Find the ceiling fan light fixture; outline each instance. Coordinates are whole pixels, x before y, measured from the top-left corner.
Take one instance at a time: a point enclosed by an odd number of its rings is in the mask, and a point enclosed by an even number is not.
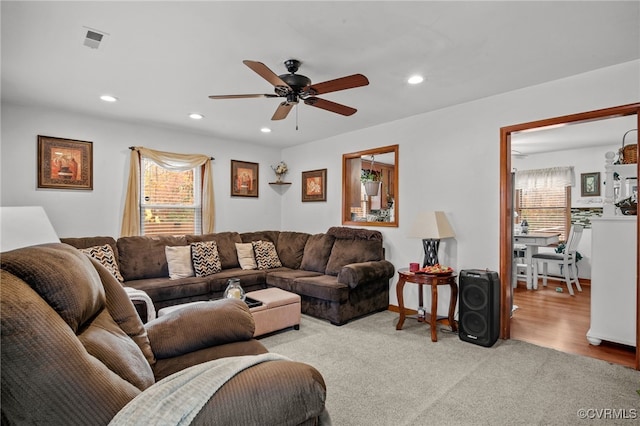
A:
[[[199,120],[204,118],[204,115],[203,115],[199,113],[190,113],[189,116],[190,118],[195,120]]]
[[[270,133],[271,131],[271,129],[267,127],[263,127],[259,130],[263,133]]]
[[[420,75],[414,75],[410,77],[409,77],[407,81],[409,84],[414,85],[422,83],[424,80],[424,78]]]
[[[115,102],[119,99],[111,95],[103,95],[99,97],[101,98],[100,99],[106,102]]]

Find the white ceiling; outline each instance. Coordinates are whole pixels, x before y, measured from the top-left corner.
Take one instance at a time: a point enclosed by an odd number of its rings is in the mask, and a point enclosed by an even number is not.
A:
[[[433,2],[429,1],[323,2],[213,2],[21,2],[1,1],[2,69],[2,100],[27,105],[40,105],[134,122],[167,126],[231,141],[244,141],[279,148],[313,141],[477,99],[640,58],[640,2]],[[358,109],[356,115],[345,117],[305,105],[298,106],[297,127],[295,110],[283,121],[269,120],[281,99],[209,100],[211,94],[272,93],[272,86],[242,63],[244,59],[263,62],[277,74],[285,74],[284,59],[295,58],[303,62],[299,72],[316,83],[356,73],[367,75],[371,85],[320,96]],[[82,45],[88,28],[106,33],[98,50]],[[426,81],[417,87],[406,84],[407,77],[414,73],[424,74]],[[119,98],[118,103],[103,103],[98,96],[107,93]],[[206,117],[198,122],[188,118],[190,112],[200,112]],[[269,135],[259,132],[264,125],[273,128]]]

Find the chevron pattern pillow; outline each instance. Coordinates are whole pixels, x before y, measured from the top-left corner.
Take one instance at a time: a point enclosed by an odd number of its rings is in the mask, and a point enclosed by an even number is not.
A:
[[[191,255],[196,278],[210,275],[221,271],[221,262],[216,241],[206,241],[202,242],[191,243]]]
[[[122,283],[124,279],[119,270],[118,265],[116,261],[114,252],[109,244],[107,244],[100,246],[95,246],[79,250],[91,258],[96,260],[104,266],[116,279]]]
[[[257,266],[260,270],[282,267],[282,265],[277,253],[276,249],[273,243],[269,241],[254,241],[252,243],[255,255]]]

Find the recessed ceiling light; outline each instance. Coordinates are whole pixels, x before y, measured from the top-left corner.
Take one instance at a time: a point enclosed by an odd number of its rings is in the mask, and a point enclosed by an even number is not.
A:
[[[192,113],[188,115],[190,118],[195,120],[199,120],[205,117],[202,114],[198,113]]]
[[[110,95],[103,95],[99,97],[101,98],[100,99],[106,102],[115,102],[119,99],[115,97]]]
[[[424,78],[422,76],[418,75],[413,75],[415,76],[411,76],[407,81],[408,83],[413,85],[422,83],[424,80]]]
[[[264,127],[260,129],[262,131],[260,132],[266,133],[270,133],[271,131],[271,129],[266,127]]]

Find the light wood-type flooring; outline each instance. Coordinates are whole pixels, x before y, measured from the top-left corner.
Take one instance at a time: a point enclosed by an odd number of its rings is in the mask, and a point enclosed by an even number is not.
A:
[[[604,342],[599,346],[590,345],[586,339],[586,334],[589,328],[590,318],[590,287],[587,282],[581,282],[583,291],[579,292],[574,288],[575,296],[570,296],[564,284],[560,281],[550,280],[546,288],[540,283],[537,290],[527,290],[524,282],[519,282],[518,286],[514,291],[514,305],[519,307],[513,312],[511,324],[511,338],[562,351],[591,357],[626,366],[633,368],[635,364],[635,348],[611,343]],[[561,287],[563,291],[557,292],[556,287]]]

